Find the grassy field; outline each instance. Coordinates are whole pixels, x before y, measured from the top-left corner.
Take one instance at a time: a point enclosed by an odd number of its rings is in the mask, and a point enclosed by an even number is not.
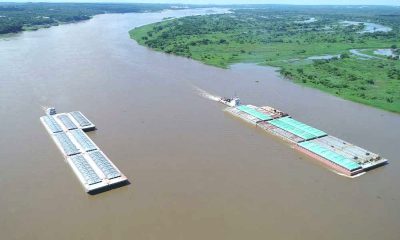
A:
[[[394,112],[400,112],[400,61],[395,59],[383,56],[375,58],[361,57],[353,54],[349,51],[356,48],[360,53],[370,54],[374,49],[391,48],[398,52],[397,46],[400,46],[400,36],[399,32],[400,20],[399,8],[391,7],[369,7],[360,9],[356,7],[314,7],[265,6],[260,8],[250,9],[236,9],[232,14],[196,16],[170,20],[141,27],[130,31],[130,36],[141,44],[156,50],[191,58],[213,66],[226,68],[235,63],[246,62],[279,67],[282,75],[298,83],[324,91],[347,99]],[[343,24],[344,20],[375,23],[392,28],[387,32],[377,31],[368,33],[364,33],[367,23],[349,25]],[[327,55],[333,55],[328,59],[317,58]]]

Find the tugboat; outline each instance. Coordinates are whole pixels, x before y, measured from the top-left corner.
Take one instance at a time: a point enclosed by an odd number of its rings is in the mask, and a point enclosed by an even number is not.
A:
[[[45,111],[46,115],[50,116],[51,115],[55,115],[56,113],[56,111],[54,107],[49,107],[51,108],[47,108]]]
[[[240,104],[240,98],[236,97],[232,98],[220,98],[219,101],[220,102],[230,107],[232,107],[239,106]]]

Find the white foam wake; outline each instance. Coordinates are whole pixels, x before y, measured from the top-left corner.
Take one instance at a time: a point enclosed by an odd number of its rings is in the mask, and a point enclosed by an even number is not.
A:
[[[343,176],[349,178],[356,178],[365,174],[367,172],[362,172],[358,174],[351,176],[349,176],[345,174],[339,172],[332,169],[328,169],[335,173],[341,176]]]
[[[194,89],[198,94],[200,96],[213,101],[218,101],[216,102],[220,101],[221,97],[216,95],[211,94],[208,92],[196,86],[193,86]]]
[[[43,111],[46,111],[49,107],[48,106],[44,106],[42,105],[40,106]]]

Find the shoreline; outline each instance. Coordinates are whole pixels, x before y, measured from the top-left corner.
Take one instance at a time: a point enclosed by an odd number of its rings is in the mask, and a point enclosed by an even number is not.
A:
[[[172,53],[167,53],[161,50],[152,48],[145,45],[141,43],[132,37],[130,38],[140,45],[147,48],[147,49],[161,53],[172,55],[174,56],[187,58],[201,63],[210,66],[222,69],[231,69],[232,66],[240,64],[248,64],[257,66],[262,67],[266,67],[273,68],[281,78],[289,81],[304,87],[311,88],[341,99],[346,100],[364,105],[370,107],[386,111],[391,113],[400,114],[400,111],[397,111],[390,109],[369,104],[355,98],[346,97],[337,95],[332,92],[327,91],[317,85],[313,85],[302,83],[301,81],[285,76],[280,73],[281,67],[266,64],[247,61],[237,62],[230,63],[229,65],[225,66],[216,65],[189,57],[187,57]],[[129,33],[134,30],[133,28]]]
[[[386,76],[390,68],[397,69],[398,62],[384,58],[372,56],[369,62],[363,62],[351,51],[361,49],[361,43],[346,49],[344,44],[339,44],[335,53],[346,57],[313,60],[307,55],[301,56],[296,63],[286,62],[290,60],[281,60],[278,53],[290,59],[292,45],[288,44],[289,49],[284,52],[285,45],[269,46],[255,44],[254,48],[247,45],[240,45],[232,38],[225,32],[213,31],[213,29],[207,29],[206,34],[198,33],[193,29],[193,33],[189,32],[187,36],[182,35],[182,29],[174,30],[175,25],[164,22],[154,23],[129,30],[130,38],[138,43],[138,44],[154,51],[187,58],[200,62],[206,65],[228,70],[234,64],[252,64],[277,68],[280,76],[302,86],[313,88],[333,96],[393,113],[400,114],[397,96],[386,92],[396,84],[395,78]],[[314,64],[320,62],[330,68],[338,68],[338,72],[334,74]],[[378,48],[388,43],[384,41],[376,43],[369,43],[363,47]],[[196,23],[196,18],[190,17],[183,20],[181,24]],[[375,74],[380,64],[388,65],[379,75]],[[307,53],[317,56],[331,53],[322,53],[318,52]],[[165,34],[170,37],[164,40],[160,34]],[[217,39],[222,39],[225,43],[216,43]],[[275,51],[278,57],[274,57],[273,53],[268,51]],[[172,35],[177,39],[178,43],[174,42]],[[207,44],[199,43],[209,39]],[[353,76],[355,80],[348,79]],[[310,80],[308,75],[313,75]],[[209,18],[200,18],[204,20]]]

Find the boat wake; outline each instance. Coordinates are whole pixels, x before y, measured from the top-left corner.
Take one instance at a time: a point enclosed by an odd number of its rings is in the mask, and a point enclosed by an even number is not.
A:
[[[336,173],[338,175],[353,179],[354,178],[356,178],[365,174],[367,172],[362,172],[358,174],[351,176],[341,173],[332,169],[328,169],[334,173]]]
[[[43,111],[47,111],[45,110],[49,108],[48,106],[44,106],[42,105],[40,106]]]
[[[196,86],[193,86],[194,89],[198,94],[200,96],[207,99],[218,102],[221,100],[221,97],[216,95],[213,95],[206,91]]]

